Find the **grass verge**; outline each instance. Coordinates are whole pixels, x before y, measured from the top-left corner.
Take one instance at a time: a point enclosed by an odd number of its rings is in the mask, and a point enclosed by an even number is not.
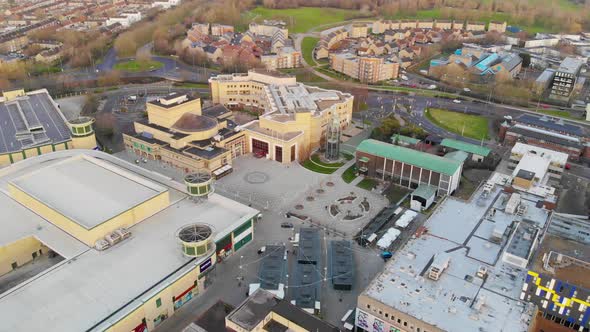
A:
[[[312,66],[316,65],[316,62],[313,57],[313,51],[319,39],[314,37],[304,37],[302,41],[301,50],[302,48],[302,55],[305,61],[308,65]]]
[[[434,108],[430,108],[425,112],[426,118],[434,124],[451,132],[467,137],[479,140],[483,138],[488,138],[488,121],[485,117],[446,110]]]
[[[342,178],[346,183],[350,183],[351,182],[357,177],[356,174],[356,167],[357,166],[353,165],[351,166],[343,172],[342,177]]]
[[[120,62],[114,65],[114,69],[129,72],[141,72],[145,71],[158,69],[164,66],[161,62],[149,60],[147,61],[130,60],[128,61]]]
[[[377,186],[377,181],[373,179],[367,178],[365,178],[357,184],[357,187],[370,191]]]
[[[319,173],[324,174],[332,174],[337,170],[345,164],[341,162],[332,163],[328,163],[321,161],[319,156],[316,154],[314,154],[301,165],[309,170]]]
[[[302,7],[290,9],[272,9],[261,7],[257,7],[249,12],[248,16],[256,18],[257,22],[266,19],[275,19],[284,20],[288,25],[289,33],[299,33],[306,32],[315,27],[322,25],[334,23],[360,17],[358,10],[350,10],[330,8],[308,7]]]

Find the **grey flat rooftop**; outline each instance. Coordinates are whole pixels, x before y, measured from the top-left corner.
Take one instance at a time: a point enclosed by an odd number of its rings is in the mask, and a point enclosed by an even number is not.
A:
[[[284,283],[283,276],[285,273],[285,266],[284,262],[285,247],[276,245],[266,245],[266,254],[263,259],[259,271],[259,275],[260,287],[269,290],[279,290],[279,283]]]
[[[227,317],[228,320],[249,331],[258,325],[279,302],[279,301],[272,293],[262,290],[258,290],[247,299],[231,313]]]
[[[506,252],[519,257],[526,259],[528,259],[530,251],[535,240],[536,240],[537,230],[533,225],[527,222],[522,222],[518,224],[518,225],[506,249]]]
[[[0,154],[15,152],[38,146],[60,143],[71,140],[71,133],[64,116],[53,101],[46,90],[38,90],[13,100],[0,102]]]
[[[54,209],[86,229],[91,229],[116,216],[167,190],[163,187],[120,168],[96,159],[79,156],[59,162],[13,180],[12,184],[46,205]]]
[[[178,245],[177,230],[186,225],[197,222],[208,223],[213,230],[215,239],[219,239],[257,214],[257,210],[215,194],[206,201],[197,204],[180,191],[184,191],[184,185],[101,152],[81,150],[69,150],[56,152],[25,160],[0,170],[0,197],[5,196],[7,182],[13,177],[54,165],[66,159],[84,154],[90,155],[134,174],[138,177],[158,184],[168,189],[171,203],[168,207],[130,228],[133,236],[117,245],[101,252],[87,247],[55,227],[56,237],[71,252],[79,250],[80,254],[53,267],[34,279],[0,295],[0,310],[2,318],[1,330],[14,331],[102,331],[129,313],[169,284],[202,262],[204,258],[194,259],[185,257]],[[2,230],[0,238],[4,240],[26,235],[26,231],[14,226],[14,220],[1,218],[0,223]],[[1,205],[3,213],[12,205]],[[20,216],[18,208],[12,215]]]
[[[491,325],[498,331],[527,331],[532,312],[519,298],[520,289],[526,272],[513,267],[498,259],[505,245],[492,243],[487,239],[496,223],[490,219],[490,211],[503,200],[503,194],[496,186],[487,197],[481,197],[483,188],[476,192],[472,201],[462,201],[451,198],[446,199],[424,225],[429,231],[418,238],[411,238],[406,245],[398,251],[385,267],[383,272],[372,281],[363,294],[409,315],[446,331],[460,332],[487,331]],[[430,280],[422,273],[428,269],[434,256],[444,252],[450,259],[449,267],[444,271],[438,281]],[[485,282],[475,274],[482,265],[488,269],[488,276]],[[544,217],[541,213],[534,212],[526,216],[530,218]],[[498,210],[493,217],[507,224]],[[536,223],[543,226],[545,220]]]
[[[345,240],[334,240],[330,242],[329,249],[329,274],[333,285],[336,287],[340,286],[353,288],[353,273],[354,269],[353,264],[354,264],[353,253],[351,246],[351,241]]]

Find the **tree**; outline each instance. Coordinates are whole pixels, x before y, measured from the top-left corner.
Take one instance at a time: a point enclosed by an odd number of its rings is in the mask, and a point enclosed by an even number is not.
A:
[[[151,60],[151,55],[149,50],[145,48],[140,48],[136,53],[136,60],[139,62],[147,62]]]
[[[97,133],[98,135],[108,137],[113,137],[116,123],[116,119],[113,113],[101,113],[96,116],[96,120],[95,124]]]
[[[84,104],[82,108],[81,114],[84,115],[88,115],[93,114],[97,111],[98,105],[98,99],[95,94],[91,93],[87,94],[86,93]]]
[[[519,53],[519,56],[523,59],[522,66],[526,68],[530,66],[531,62],[531,58],[530,54],[526,53]]]
[[[103,74],[98,77],[97,84],[99,86],[112,86],[120,84],[121,80],[121,75],[119,71],[113,70]]]

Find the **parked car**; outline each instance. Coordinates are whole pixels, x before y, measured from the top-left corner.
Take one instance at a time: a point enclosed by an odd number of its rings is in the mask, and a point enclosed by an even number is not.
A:
[[[293,228],[293,224],[289,222],[285,222],[281,223],[281,228]]]
[[[265,155],[264,151],[258,150],[254,152],[254,157],[257,158],[261,158],[265,157],[266,153]]]
[[[471,92],[471,89],[468,88],[464,88],[463,91],[466,92]]]
[[[429,90],[434,90],[438,87],[436,85],[432,84],[427,87]]]
[[[568,163],[565,164],[565,169],[567,170],[571,169],[571,165]]]
[[[392,257],[392,253],[388,251],[384,251],[381,253],[381,257],[385,260],[390,259]]]
[[[264,253],[265,253],[266,249],[266,246],[261,246],[263,247],[259,248],[258,253],[260,255]]]
[[[460,100],[456,99],[455,100],[454,98],[453,103],[459,104],[462,102]]]

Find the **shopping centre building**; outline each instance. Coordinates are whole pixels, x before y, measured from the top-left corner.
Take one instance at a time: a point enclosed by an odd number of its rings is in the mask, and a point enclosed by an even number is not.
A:
[[[97,145],[93,127],[94,119],[87,117],[79,117],[68,121],[46,89],[27,92],[21,89],[12,91],[5,91],[0,98],[0,122],[2,126],[0,133],[0,166],[8,165],[24,159],[54,151],[73,149],[94,149]]]
[[[0,283],[0,311],[2,315],[2,329],[13,331],[151,331],[189,301],[193,300],[212,282],[210,272],[214,270],[218,261],[235,252],[251,241],[254,235],[254,223],[260,216],[258,211],[214,193],[211,176],[205,173],[192,174],[181,184],[104,153],[90,150],[71,150],[56,152],[26,159],[0,170],[0,208],[4,216],[0,220],[0,277],[9,283]]]
[[[200,98],[178,93],[172,93],[166,96],[147,103],[147,119],[143,119],[134,123],[135,134],[122,134],[127,151],[132,151],[141,158],[161,161],[166,164],[186,172],[206,171],[219,177],[231,171],[231,162],[233,158],[246,153],[246,141],[244,133],[235,125],[231,111],[221,105],[202,109]]]
[[[289,163],[296,160],[306,160],[314,150],[320,148],[325,139],[326,131],[329,122],[336,118],[342,128],[346,128],[351,122],[353,105],[353,96],[347,93],[308,86],[297,82],[295,77],[274,72],[251,70],[245,74],[218,75],[209,79],[212,99],[213,103],[224,105],[231,109],[247,109],[260,113],[259,119],[255,120],[239,127],[245,132],[248,152],[264,155],[269,159],[284,163]]]

